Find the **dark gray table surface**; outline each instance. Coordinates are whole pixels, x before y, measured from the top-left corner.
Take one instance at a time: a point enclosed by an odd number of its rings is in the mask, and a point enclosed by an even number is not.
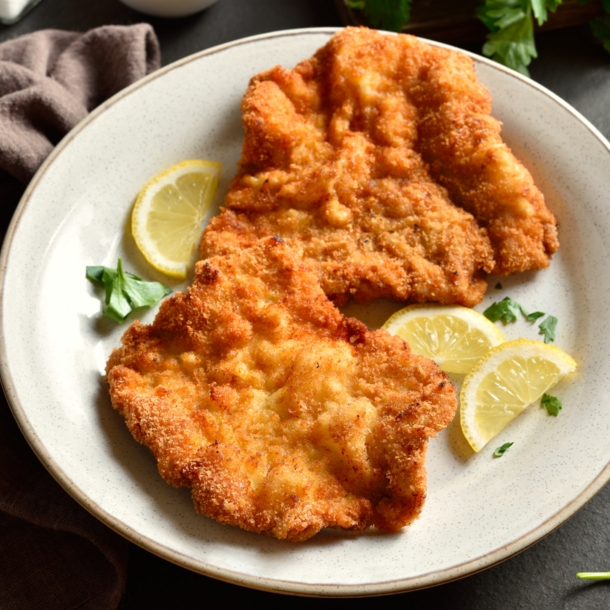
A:
[[[246,589],[199,575],[163,560],[131,544],[127,592],[121,606],[124,610],[197,607],[208,608],[234,607],[241,602],[277,607],[287,604],[292,608],[312,607],[361,608],[381,604],[412,609],[430,608],[462,610],[531,609],[545,610],[570,609],[610,609],[610,581],[586,584],[575,577],[576,571],[610,571],[610,488],[609,484],[566,523],[529,549],[499,565],[461,580],[428,589],[375,599],[312,599],[286,596]],[[173,20],[147,17],[120,4],[118,0],[44,0],[20,22],[10,27],[0,26],[0,42],[42,28],[56,28],[82,31],[105,24],[132,24],[146,20],[153,25],[160,40],[163,64],[167,64],[200,50],[243,37],[283,29],[342,25],[332,0],[222,0],[199,15]],[[569,102],[610,140],[610,56],[592,36],[586,25],[542,34],[536,36],[539,55],[531,67],[531,77]],[[476,52],[480,45],[471,45],[467,48]]]

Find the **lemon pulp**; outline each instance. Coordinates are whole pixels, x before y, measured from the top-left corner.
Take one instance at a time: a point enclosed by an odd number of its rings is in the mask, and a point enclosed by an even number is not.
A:
[[[464,380],[460,395],[460,416],[462,429],[467,440],[474,450],[478,451],[528,406],[536,401],[566,375],[576,369],[576,362],[567,354],[555,346],[545,344],[539,341],[519,339],[504,343],[490,350],[473,368]]]
[[[433,359],[442,370],[453,373],[467,373],[478,360],[487,353],[490,348],[504,342],[504,337],[500,329],[481,314],[469,308],[457,306],[425,305],[413,305],[399,311],[389,318],[383,326],[389,332],[403,338],[415,352]]]
[[[219,163],[201,160],[189,160],[175,165],[157,175],[144,186],[137,199],[132,214],[132,233],[139,249],[151,265],[165,274],[182,279],[186,277],[189,263],[195,248],[201,229],[201,224],[212,203],[217,186],[221,167]]]

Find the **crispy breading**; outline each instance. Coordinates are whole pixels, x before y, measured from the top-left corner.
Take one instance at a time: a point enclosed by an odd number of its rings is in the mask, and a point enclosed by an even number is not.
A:
[[[108,361],[107,374],[113,406],[123,415],[133,436],[153,450],[161,475],[172,485],[191,487],[196,510],[220,522],[294,541],[305,540],[326,526],[360,531],[371,526],[394,532],[419,516],[426,493],[425,457],[427,440],[450,422],[457,406],[454,387],[432,361],[412,353],[405,342],[382,331],[370,331],[359,321],[344,317],[324,295],[315,276],[285,243],[271,237],[246,250],[198,262],[193,287],[164,301],[152,326],[133,323]]]
[[[421,86],[413,90],[412,98],[419,110],[418,126],[419,136],[417,147],[424,160],[429,164],[431,176],[447,189],[453,201],[474,215],[479,225],[487,230],[494,252],[494,274],[503,275],[548,267],[551,255],[559,248],[556,219],[546,206],[543,194],[536,186],[530,173],[501,139],[501,123],[491,116],[492,100],[490,93],[477,79],[471,60],[463,54],[436,49],[433,53],[435,57],[420,74]]]
[[[504,273],[547,266],[549,256],[557,247],[555,224],[529,174],[500,140],[498,122],[490,116],[490,94],[476,79],[472,60],[462,53],[430,46],[408,35],[389,36],[363,28],[345,28],[314,55],[292,70],[276,67],[253,77],[242,102],[245,136],[239,170],[230,187],[223,212],[210,223],[199,244],[202,258],[252,244],[257,238],[278,234],[296,249],[317,274],[326,294],[340,305],[353,296],[362,302],[381,297],[417,302],[435,302],[473,306],[484,297],[487,272]]]

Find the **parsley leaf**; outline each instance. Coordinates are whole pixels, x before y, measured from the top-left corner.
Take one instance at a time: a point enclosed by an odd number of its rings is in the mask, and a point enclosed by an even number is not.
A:
[[[534,39],[532,9],[530,0],[486,0],[484,5],[478,11],[478,16],[491,31],[483,48],[483,54],[529,77],[527,67],[533,58],[537,57]]]
[[[523,4],[521,0],[486,0],[483,6],[477,7],[477,13],[479,18],[492,32],[496,32],[509,26],[515,22],[521,20],[525,15]]]
[[[346,0],[346,4],[349,8],[363,10],[372,26],[396,32],[400,32],[408,22],[410,18],[412,0]]]
[[[500,320],[505,324],[516,321],[519,312],[530,322],[534,322],[546,313],[538,311],[531,313],[527,312],[524,307],[509,297],[505,297],[502,301],[495,302],[482,313],[492,322]]]
[[[507,296],[502,300],[494,303],[483,312],[484,316],[493,322],[500,320],[505,324],[515,322],[520,312],[530,323],[546,315],[544,312],[537,311],[529,314],[521,305]],[[558,319],[554,316],[548,315],[539,326],[539,334],[544,335],[544,342],[549,343],[555,340],[556,330]]]
[[[554,316],[548,315],[546,319],[539,325],[539,334],[544,334],[544,342],[548,343],[555,340],[555,336],[558,319]]]
[[[122,259],[118,258],[117,269],[100,266],[86,266],[86,277],[92,282],[104,285],[105,291],[105,307],[102,314],[118,323],[122,323],[132,310],[142,307],[151,307],[172,291],[159,282],[148,282],[133,274],[123,270]]]
[[[529,75],[527,68],[533,58],[537,57],[534,39],[533,24],[534,17],[538,25],[544,24],[548,18],[548,12],[555,12],[563,0],[485,0],[484,4],[477,11],[478,17],[488,28],[490,32],[487,37],[487,42],[483,47],[483,54],[525,75]],[[609,3],[610,0],[602,0]]]
[[[610,53],[610,13],[601,17],[591,20],[591,28],[595,37],[599,39],[603,44],[604,49]],[[608,2],[608,7],[604,4],[606,12],[610,12],[610,2]]]
[[[538,25],[543,25],[547,20],[548,16],[547,9],[551,11],[551,12],[555,12],[558,6],[561,4],[562,0],[531,0],[532,9],[535,17],[537,21]]]
[[[541,399],[541,406],[545,408],[548,414],[556,417],[559,413],[563,407],[562,403],[557,397],[544,393]]]
[[[502,457],[507,450],[514,444],[513,442],[509,442],[504,444],[499,447],[494,451],[493,455],[495,458]]]
[[[112,281],[105,284],[106,292],[106,303],[107,307],[103,312],[106,316],[120,324],[132,310],[124,292],[123,287],[125,283],[125,275],[122,268],[122,262],[119,258],[116,274],[106,274],[105,278]]]
[[[610,572],[581,572],[576,574],[577,577],[584,580],[610,580]]]
[[[508,297],[506,297],[501,301],[495,302],[483,312],[483,315],[493,322],[500,320],[505,324],[515,321],[519,313],[523,311],[521,306],[519,304]]]

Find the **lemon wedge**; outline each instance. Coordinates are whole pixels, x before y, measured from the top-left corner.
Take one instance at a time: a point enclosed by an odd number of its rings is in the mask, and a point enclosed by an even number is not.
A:
[[[536,401],[562,378],[576,369],[576,362],[567,354],[555,346],[523,338],[503,343],[491,349],[472,369],[465,377],[460,394],[460,414],[462,431],[472,448],[478,452],[511,421],[528,406]]]
[[[186,277],[190,260],[201,231],[201,224],[211,205],[218,183],[221,167],[220,163],[202,160],[188,160],[177,164],[156,175],[143,187],[138,196],[132,212],[132,233],[139,249],[150,264],[156,269],[170,276],[182,279]]]
[[[425,305],[415,305],[404,308],[392,315],[382,327],[405,340],[415,352],[433,359],[440,368],[446,372],[463,374],[468,372],[478,360],[492,348],[505,340],[501,330],[483,315],[469,308],[457,306]]]

